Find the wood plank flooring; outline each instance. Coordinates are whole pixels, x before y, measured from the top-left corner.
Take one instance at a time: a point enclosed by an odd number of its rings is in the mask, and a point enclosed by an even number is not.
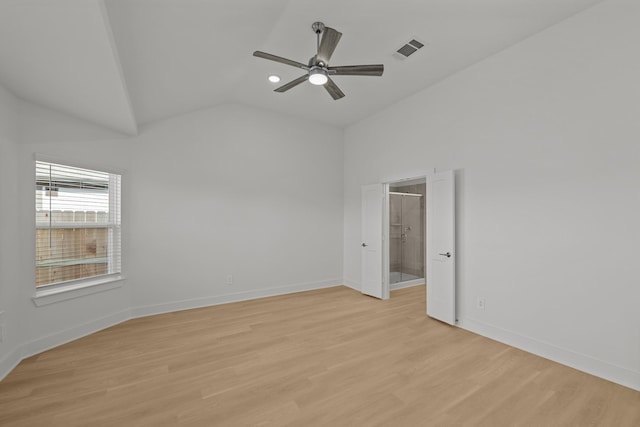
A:
[[[348,288],[341,287],[172,313],[131,320],[25,360],[0,383],[0,426],[346,426],[640,426],[640,393],[431,319],[424,315],[424,286],[395,290],[390,300],[382,301],[364,296]]]

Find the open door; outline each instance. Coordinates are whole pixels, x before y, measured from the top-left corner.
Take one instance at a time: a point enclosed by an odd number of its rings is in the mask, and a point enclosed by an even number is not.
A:
[[[437,172],[427,182],[427,269],[427,315],[451,325],[455,324],[455,261],[456,257],[455,246],[455,184],[453,171]]]
[[[385,292],[385,287],[383,281],[382,250],[383,234],[383,218],[384,184],[375,184],[362,186],[362,210],[361,214],[362,234],[361,251],[362,255],[361,260],[361,293],[382,299],[388,298],[388,292]]]

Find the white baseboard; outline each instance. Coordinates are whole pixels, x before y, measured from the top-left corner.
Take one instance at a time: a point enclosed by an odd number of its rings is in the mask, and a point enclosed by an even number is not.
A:
[[[130,310],[124,310],[80,325],[36,339],[23,345],[23,358],[29,357],[80,338],[123,322],[130,319]]]
[[[124,310],[74,327],[42,337],[14,348],[11,352],[0,361],[0,381],[7,375],[24,359],[53,348],[110,327],[127,320],[131,317],[129,310]]]
[[[280,287],[266,289],[247,291],[215,296],[192,299],[175,302],[136,307],[132,308],[131,313],[132,318],[144,317],[152,315],[204,307],[268,297],[312,290],[334,287],[343,285],[341,278],[322,281],[297,284]]]
[[[418,279],[407,281],[395,283],[390,285],[390,289],[391,291],[405,288],[423,285],[425,285],[425,281],[423,277],[422,279]]]
[[[0,360],[0,381],[6,377],[22,360],[24,358],[22,354],[22,348],[21,347],[12,350]]]
[[[137,307],[97,319],[69,329],[36,339],[10,351],[4,358],[0,359],[0,381],[23,359],[133,318],[182,310],[222,304],[338,286],[344,285],[360,292],[360,284],[349,280],[334,279],[323,281],[299,284],[260,290],[241,292],[212,297],[201,298],[169,303]],[[469,318],[463,318],[457,323],[461,328],[571,367],[625,386],[640,391],[640,373],[562,348]]]
[[[361,292],[361,288],[360,283],[346,278],[344,280],[344,286],[346,286],[350,288],[359,292]]]
[[[171,303],[146,306],[125,310],[58,332],[45,336],[21,345],[10,352],[0,361],[0,380],[10,373],[23,359],[64,344],[134,318],[188,309],[242,301],[319,289],[342,286],[342,279],[334,279],[324,281],[304,283],[267,289],[242,292],[218,296],[187,300]]]
[[[458,321],[458,326],[464,329],[542,357],[618,384],[640,391],[640,373],[599,360],[592,357],[525,336],[469,318],[465,318]]]

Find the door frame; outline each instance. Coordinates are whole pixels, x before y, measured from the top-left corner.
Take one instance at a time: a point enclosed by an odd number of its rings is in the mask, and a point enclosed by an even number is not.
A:
[[[383,299],[390,299],[390,265],[389,214],[390,204],[389,189],[390,185],[395,183],[420,179],[424,179],[426,184],[432,179],[435,173],[435,169],[422,172],[418,172],[418,174],[411,176],[404,175],[400,177],[394,177],[383,180],[384,191],[383,204],[383,239],[382,244],[383,282]],[[424,237],[425,247],[424,256],[425,276],[424,278],[426,286],[427,244],[427,210],[428,212],[426,195],[425,193],[425,217]]]

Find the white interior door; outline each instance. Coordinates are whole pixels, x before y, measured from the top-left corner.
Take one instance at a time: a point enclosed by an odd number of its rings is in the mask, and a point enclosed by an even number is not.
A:
[[[372,185],[367,185],[362,187],[362,216],[361,221],[362,225],[361,260],[361,293],[379,298],[386,298],[383,281],[382,254],[383,212],[384,190],[383,184],[376,184]]]
[[[455,261],[456,257],[455,246],[455,184],[453,171],[446,171],[434,174],[427,182],[427,287],[427,315],[452,325],[455,323]]]

